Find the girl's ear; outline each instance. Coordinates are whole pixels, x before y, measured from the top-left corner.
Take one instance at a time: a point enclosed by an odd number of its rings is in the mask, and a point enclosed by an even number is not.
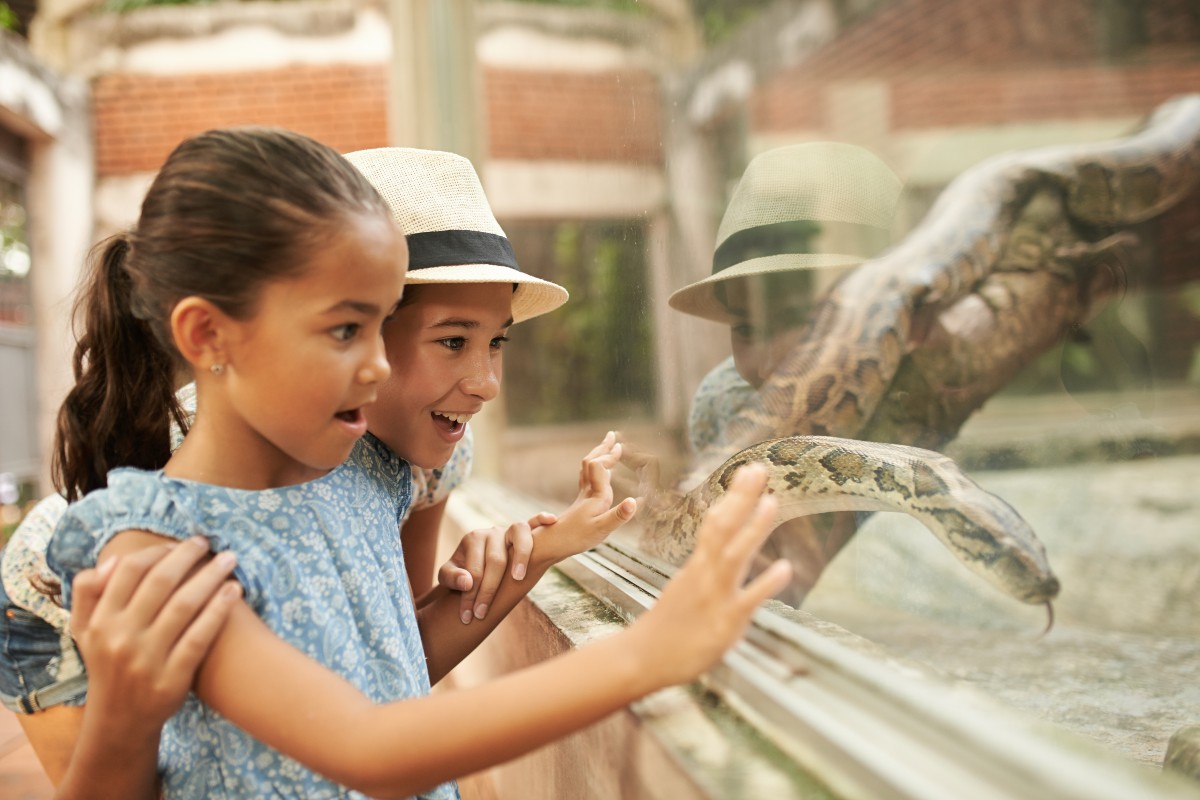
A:
[[[172,336],[179,352],[191,366],[194,373],[211,369],[215,364],[222,368],[226,362],[226,350],[231,334],[229,327],[234,321],[210,301],[196,296],[189,296],[179,301],[172,311],[170,319]]]

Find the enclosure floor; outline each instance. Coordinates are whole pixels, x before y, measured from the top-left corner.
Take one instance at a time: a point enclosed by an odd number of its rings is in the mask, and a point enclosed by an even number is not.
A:
[[[953,684],[974,688],[1010,707],[1085,736],[1148,767],[1159,768],[1170,736],[1182,726],[1200,724],[1200,497],[1195,488],[1200,456],[1180,456],[1093,466],[1085,465],[975,475],[983,485],[1015,505],[1045,544],[1050,562],[1064,587],[1056,601],[1057,622],[1046,636],[1038,637],[1046,621],[1044,608],[1019,604],[969,573],[922,527],[903,515],[877,515],[834,561],[801,607],[940,675]]]

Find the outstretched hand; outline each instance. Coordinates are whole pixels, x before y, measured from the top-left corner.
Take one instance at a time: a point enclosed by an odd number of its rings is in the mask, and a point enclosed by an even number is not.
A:
[[[581,463],[578,494],[572,505],[559,515],[556,522],[533,529],[535,544],[535,556],[541,563],[552,564],[589,549],[602,542],[611,532],[633,518],[637,509],[637,501],[630,497],[613,506],[612,470],[621,459],[622,445],[617,442],[615,433],[609,432],[597,446],[585,456]]]
[[[707,511],[698,533],[696,548],[667,585],[655,606],[628,630],[630,635],[643,637],[647,652],[656,653],[652,668],[663,671],[659,677],[663,686],[691,681],[722,657],[723,653],[742,636],[755,610],[767,599],[782,590],[791,579],[791,565],[785,560],[777,560],[747,585],[743,585],[754,557],[773,529],[777,502],[773,497],[763,494],[766,484],[766,470],[757,464],[740,468],[725,495]]]

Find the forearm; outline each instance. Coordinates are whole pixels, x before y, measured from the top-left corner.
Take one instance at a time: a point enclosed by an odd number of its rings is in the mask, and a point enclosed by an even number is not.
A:
[[[138,735],[114,737],[105,725],[105,715],[97,710],[85,716],[77,746],[62,782],[58,785],[55,800],[103,800],[108,797],[117,800],[156,800],[159,794],[158,789],[157,758],[161,728],[144,731]]]
[[[421,599],[436,585],[438,545],[438,533],[445,506],[444,501],[434,506],[414,511],[399,531],[406,569],[414,596]]]
[[[231,618],[201,671],[197,692],[215,711],[254,737],[338,783],[374,796],[409,796],[445,781],[507,760],[585,726],[667,682],[661,662],[648,656],[655,651],[652,635],[635,627],[582,649],[475,688],[377,705],[349,682],[270,635],[248,608],[241,608]]]
[[[663,685],[643,665],[637,654],[647,650],[630,645],[623,633],[472,689],[439,693],[432,697],[379,707],[370,724],[354,730],[360,750],[358,788],[373,796],[398,797],[425,790],[440,782],[506,762],[592,724]],[[470,725],[445,725],[448,719],[470,720]]]
[[[431,680],[435,684],[477,647],[528,593],[550,567],[579,552],[579,544],[570,537],[561,535],[554,525],[534,531],[532,549],[524,578],[517,582],[506,569],[484,620],[472,619],[469,624],[463,624],[458,616],[461,612],[459,594],[438,586],[417,602],[417,614]]]
[[[431,683],[435,684],[475,649],[518,604],[545,573],[548,565],[532,558],[527,574],[518,582],[506,571],[484,619],[472,619],[469,624],[463,624],[459,616],[460,610],[459,593],[437,586],[423,599],[417,615]]]

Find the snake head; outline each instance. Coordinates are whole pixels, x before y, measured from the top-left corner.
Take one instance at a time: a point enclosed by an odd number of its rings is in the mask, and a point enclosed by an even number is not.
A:
[[[1047,604],[1056,597],[1060,589],[1060,582],[1045,562],[1044,556],[1038,560],[1032,560],[1010,551],[992,561],[990,568],[1000,583],[1001,587],[1016,599],[1032,605]]]
[[[999,496],[976,486],[961,493],[965,500],[953,512],[938,515],[946,526],[951,542],[946,542],[962,561],[994,586],[1015,599],[1028,604],[1045,604],[1056,597],[1061,585],[1052,570],[1043,544],[1023,517]]]

